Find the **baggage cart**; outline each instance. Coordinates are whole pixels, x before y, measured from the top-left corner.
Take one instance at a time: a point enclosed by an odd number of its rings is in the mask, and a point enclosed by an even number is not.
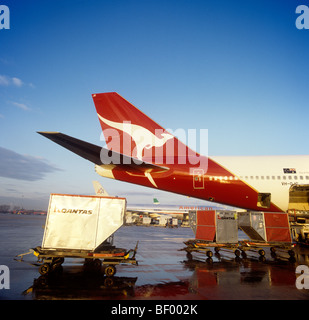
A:
[[[245,240],[239,241],[239,248],[242,252],[243,257],[247,256],[246,251],[253,251],[258,252],[261,261],[265,260],[265,249],[269,247],[271,256],[275,258],[277,251],[286,251],[292,260],[295,254],[292,249],[293,247],[289,222],[288,214],[281,212],[239,212],[238,215],[239,228],[249,236],[250,240]]]
[[[87,270],[94,271],[101,271],[102,264],[104,268],[104,272],[106,276],[113,276],[116,272],[116,265],[123,264],[139,265],[135,258],[138,246],[138,242],[135,248],[128,251],[126,249],[118,248],[113,246],[102,248],[96,251],[70,250],[61,249],[63,250],[42,249],[42,247],[37,247],[33,249],[33,254],[38,257],[39,271],[40,275],[45,275],[51,272],[59,270],[66,257],[67,258],[77,258],[84,259],[84,266]]]
[[[124,223],[124,217],[126,209],[126,198],[75,195],[51,194],[48,209],[42,245],[30,250],[28,253],[16,256],[22,261],[24,255],[32,252],[38,259],[39,272],[43,275],[58,269],[63,263],[65,258],[80,258],[84,259],[86,267],[90,267],[94,270],[101,270],[102,263],[105,266],[104,271],[107,276],[111,276],[115,274],[116,270],[115,266],[123,263],[127,263],[137,265],[135,257],[138,245],[133,249],[129,250],[113,247],[113,235]]]
[[[183,250],[187,252],[188,259],[192,257],[192,252],[206,253],[206,256],[211,259],[213,255],[212,247],[217,254],[221,250],[225,250],[232,251],[237,258],[241,257],[246,258],[248,251],[258,252],[260,261],[265,261],[265,249],[270,247],[270,253],[273,258],[276,258],[276,251],[286,251],[290,257],[289,259],[293,261],[295,253],[292,249],[293,247],[288,217],[288,213],[268,212],[243,212],[216,210],[207,211],[191,211],[189,214],[189,224],[196,237],[183,243],[187,246]],[[242,230],[249,236],[249,240],[238,240],[238,227]]]
[[[186,246],[183,250],[187,252],[187,256],[191,259],[192,252],[196,252],[205,253],[208,258],[211,259],[213,255],[211,248],[213,248],[217,254],[221,250],[228,250],[233,252],[237,258],[240,254],[238,247],[238,230],[237,215],[236,211],[216,210],[198,210],[198,211],[189,211],[189,224],[195,234],[195,238],[184,242]]]

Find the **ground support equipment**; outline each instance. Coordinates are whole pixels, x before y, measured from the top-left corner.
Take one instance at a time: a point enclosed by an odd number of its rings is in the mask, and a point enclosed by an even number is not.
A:
[[[266,243],[268,242],[258,241],[242,240],[235,244],[210,242],[205,241],[201,240],[192,239],[185,242],[186,247],[180,250],[182,251],[186,251],[188,259],[192,259],[192,253],[197,252],[205,254],[208,258],[212,258],[213,254],[210,248],[214,248],[215,253],[218,254],[220,250],[224,250],[235,253],[235,258],[239,259],[241,257],[245,259],[248,251],[255,252],[259,253],[259,261],[264,262],[266,261],[266,254],[265,249],[268,248],[270,249],[270,254],[272,258],[277,258],[277,252],[280,251],[287,252],[289,256],[289,261],[294,261],[295,253],[292,249],[294,245],[290,243],[274,242]]]
[[[290,261],[291,260],[293,260],[295,256],[295,252],[292,249],[294,245],[292,243],[288,242],[267,242],[261,241],[241,240],[243,241],[239,241],[239,249],[243,258],[247,258],[247,251],[252,251],[256,252],[260,255],[259,259],[260,261],[264,261],[266,260],[265,255],[266,254],[264,249],[269,248],[270,250],[271,257],[276,258],[277,256],[277,251],[283,251],[288,253]]]
[[[192,239],[185,242],[184,243],[186,246],[183,250],[187,252],[187,257],[190,258],[192,257],[192,252],[197,252],[206,254],[207,258],[212,258],[213,254],[213,253],[210,248],[214,248],[215,253],[219,253],[220,250],[227,250],[233,252],[235,255],[235,257],[239,257],[241,252],[238,248],[238,244],[232,243],[223,243],[211,242],[200,240]]]
[[[128,250],[120,248],[116,248],[113,246],[94,251],[94,252],[82,250],[56,249],[43,249],[39,246],[24,254],[21,254],[15,257],[22,261],[24,255],[31,253],[38,257],[38,262],[32,265],[39,266],[39,273],[42,275],[46,275],[59,269],[66,258],[79,258],[84,259],[84,265],[87,270],[94,271],[101,271],[102,264],[104,267],[104,272],[106,276],[113,276],[116,272],[116,265],[123,264],[139,265],[135,257],[137,250],[138,244],[137,242],[135,249]]]
[[[217,254],[221,250],[233,251],[237,259],[241,256],[246,259],[248,251],[254,251],[258,252],[260,261],[265,261],[265,248],[269,247],[272,258],[276,258],[276,251],[287,251],[292,262],[295,254],[293,248],[288,217],[288,213],[274,212],[241,212],[222,210],[198,210],[189,212],[189,224],[195,235],[195,239],[186,241],[186,248],[182,249],[186,252],[189,259],[192,252],[205,252],[209,259],[212,255],[211,246]],[[240,228],[251,240],[240,240],[238,232]]]

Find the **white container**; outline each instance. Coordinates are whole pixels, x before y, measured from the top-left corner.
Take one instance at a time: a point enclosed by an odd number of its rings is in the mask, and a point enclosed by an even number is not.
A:
[[[162,226],[166,226],[167,222],[167,219],[169,218],[162,216],[160,216],[159,221],[159,225]]]
[[[124,216],[126,209],[126,199],[124,198],[72,195],[52,194],[51,193],[42,244],[42,249],[62,249],[85,250],[93,251],[118,229],[124,224]]]
[[[151,223],[151,218],[149,217],[143,217],[143,224],[147,225]]]

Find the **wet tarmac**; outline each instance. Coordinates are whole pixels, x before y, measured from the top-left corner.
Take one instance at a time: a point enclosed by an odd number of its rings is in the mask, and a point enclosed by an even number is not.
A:
[[[117,247],[129,249],[134,248],[138,239],[139,245],[136,257],[138,261],[138,266],[124,264],[117,266],[117,272],[114,277],[108,278],[102,273],[85,272],[82,259],[66,259],[62,266],[62,271],[49,276],[40,276],[37,266],[31,264],[36,262],[36,257],[32,254],[25,256],[23,262],[13,260],[15,256],[41,244],[43,235],[44,216],[20,216],[5,214],[0,214],[0,265],[5,265],[9,267],[10,275],[10,289],[0,289],[0,300],[52,300],[75,299],[104,300],[108,299],[119,300],[143,300],[147,299],[164,300],[272,300],[309,300],[309,289],[297,289],[296,284],[297,275],[295,272],[298,265],[309,266],[309,248],[297,246],[293,249],[295,253],[295,261],[289,261],[287,252],[278,253],[276,258],[270,256],[269,249],[265,249],[266,253],[266,261],[259,261],[259,255],[253,251],[246,259],[235,259],[235,255],[228,251],[221,251],[219,256],[214,254],[212,261],[207,260],[205,254],[193,253],[191,257],[187,257],[186,251],[178,251],[186,246],[182,242],[193,238],[193,232],[188,228],[172,228],[125,226],[116,231],[114,243]]]

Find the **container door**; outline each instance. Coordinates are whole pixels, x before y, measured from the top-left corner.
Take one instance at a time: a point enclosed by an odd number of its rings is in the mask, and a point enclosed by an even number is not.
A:
[[[216,239],[217,243],[237,243],[238,241],[238,230],[237,213],[232,211],[217,211],[216,214]]]
[[[215,215],[215,211],[213,210],[198,210],[196,213],[196,222],[196,231],[195,238],[198,240],[213,241],[215,240],[216,230]]]

